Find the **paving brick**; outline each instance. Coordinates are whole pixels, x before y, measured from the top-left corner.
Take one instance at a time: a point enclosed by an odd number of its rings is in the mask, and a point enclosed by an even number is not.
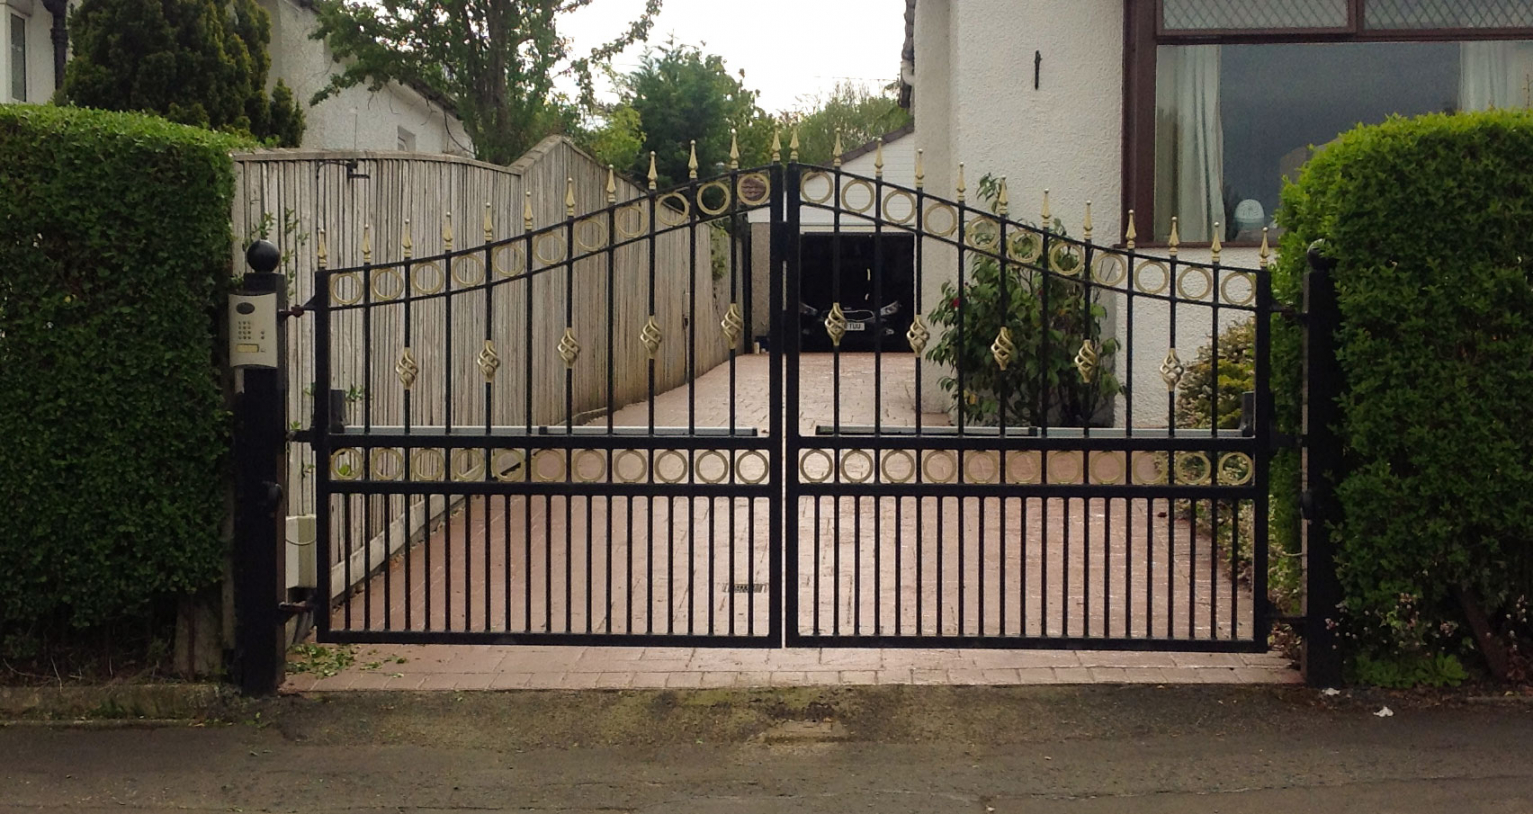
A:
[[[597,687],[605,689],[627,689],[633,687],[635,674],[630,672],[608,672],[599,674]]]
[[[701,685],[703,673],[699,672],[675,672],[668,675],[665,680],[665,687],[670,688],[699,688]]]
[[[1061,684],[1090,684],[1096,682],[1088,668],[1074,667],[1060,667],[1053,670],[1056,681]]]
[[[843,685],[874,685],[880,683],[879,679],[880,671],[872,670],[852,670],[848,671],[841,671],[839,675],[839,683]]]

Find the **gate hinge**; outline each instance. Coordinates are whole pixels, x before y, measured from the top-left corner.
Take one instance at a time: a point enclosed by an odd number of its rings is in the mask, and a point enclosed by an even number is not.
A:
[[[300,430],[293,430],[288,433],[288,441],[308,444],[313,445],[317,438],[317,434],[311,429],[304,429]]]
[[[1284,433],[1279,432],[1274,429],[1269,434],[1269,449],[1274,450],[1297,448],[1301,446],[1300,440],[1298,436],[1294,434]]]

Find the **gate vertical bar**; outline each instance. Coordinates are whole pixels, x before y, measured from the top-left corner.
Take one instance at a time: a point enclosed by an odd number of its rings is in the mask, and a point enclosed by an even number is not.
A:
[[[1342,595],[1336,571],[1330,525],[1338,519],[1335,488],[1342,463],[1339,432],[1341,381],[1335,335],[1341,323],[1334,274],[1336,262],[1324,255],[1325,244],[1318,240],[1307,253],[1310,269],[1304,284],[1305,327],[1304,356],[1303,492],[1305,593],[1304,602],[1305,626],[1302,661],[1303,675],[1310,686],[1335,686],[1342,681],[1342,661],[1332,620]]]
[[[316,578],[318,585],[314,599],[316,635],[322,642],[330,629],[332,538],[330,525],[331,493],[331,401],[328,395],[332,386],[330,330],[331,324],[330,304],[331,295],[324,230],[320,229],[318,238],[313,306],[314,326],[314,408],[311,429],[314,439],[316,542]]]
[[[772,500],[770,527],[771,574],[774,583],[770,592],[772,640],[791,647],[799,637],[799,550],[798,473],[799,447],[797,419],[800,392],[799,363],[801,332],[798,328],[798,304],[800,297],[800,205],[801,167],[795,162],[773,172],[778,173],[777,183],[773,183],[771,257],[770,269],[771,423],[774,484],[783,498]],[[788,425],[790,415],[796,423]]]

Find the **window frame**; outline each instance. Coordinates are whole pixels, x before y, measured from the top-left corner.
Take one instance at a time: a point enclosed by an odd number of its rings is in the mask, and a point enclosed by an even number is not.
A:
[[[1125,0],[1124,25],[1123,143],[1122,207],[1124,232],[1127,227],[1127,212],[1134,211],[1136,228],[1142,236],[1155,224],[1155,115],[1158,50],[1160,46],[1226,44],[1351,43],[1533,40],[1533,28],[1364,29],[1366,0],[1348,0],[1349,27],[1345,29],[1325,28],[1301,29],[1167,30],[1163,25],[1165,0]],[[1154,235],[1152,239],[1139,242],[1145,246],[1165,246],[1166,235]],[[1255,247],[1246,243],[1225,243],[1230,247]]]
[[[9,4],[0,4],[7,16],[5,38],[6,83],[5,98],[11,103],[28,103],[30,96],[28,62],[30,57],[27,28],[31,18]],[[21,49],[19,71],[19,77],[23,92],[21,98],[15,98],[14,90],[18,77],[18,67],[16,60],[15,41],[19,29]]]

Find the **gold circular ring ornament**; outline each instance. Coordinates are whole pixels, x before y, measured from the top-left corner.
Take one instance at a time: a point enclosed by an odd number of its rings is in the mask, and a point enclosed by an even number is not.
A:
[[[1014,450],[1006,452],[1007,472],[1006,483],[1013,485],[1030,485],[1039,483],[1042,461],[1042,453],[1038,451],[1027,451]]]
[[[518,276],[525,273],[525,256],[520,244],[507,244],[494,248],[491,253],[493,269],[498,276],[506,278]],[[507,254],[510,258],[507,263]]]
[[[545,266],[550,266],[561,262],[566,258],[567,250],[562,234],[556,233],[548,233],[538,236],[534,241],[534,254],[537,261]],[[553,254],[548,251],[550,244],[556,250]]]
[[[916,476],[917,466],[915,455],[907,450],[889,450],[884,453],[879,468],[886,483],[904,484],[912,482]],[[906,469],[904,474],[896,474],[891,468],[890,463],[898,458],[904,460]]]
[[[398,300],[408,291],[402,273],[396,268],[390,268],[374,269],[371,274],[373,298],[378,302],[386,302]],[[390,294],[381,283],[385,280],[391,280],[393,284],[393,290]]]
[[[1169,484],[1167,467],[1165,465],[1165,457],[1166,453],[1141,451],[1131,453],[1130,471],[1131,477],[1130,485],[1158,485]]]
[[[496,480],[503,483],[527,481],[530,469],[526,464],[526,457],[520,450],[508,449],[497,450],[491,457],[491,466]],[[511,456],[512,462],[506,462],[503,456]]]
[[[608,464],[606,456],[600,450],[590,449],[583,449],[574,454],[573,473],[575,481],[581,483],[594,483],[602,481],[606,477]],[[595,474],[588,474],[588,469],[585,465],[587,461],[596,461],[596,469]]]
[[[385,482],[396,482],[403,479],[406,466],[403,454],[398,450],[390,448],[377,448],[372,450],[371,475],[374,480]],[[392,462],[391,473],[390,468],[384,465]]]
[[[654,472],[663,483],[670,484],[678,484],[687,479],[689,468],[688,460],[678,450],[670,449],[663,451],[656,456],[654,463]],[[662,465],[673,457],[680,465],[680,471],[673,477],[666,474],[662,469]]]
[[[692,211],[691,204],[686,197],[677,192],[670,192],[660,197],[657,204],[656,215],[659,222],[666,226],[678,226],[686,224],[690,220]]]
[[[1115,288],[1127,278],[1127,262],[1122,255],[1114,254],[1104,254],[1095,259],[1093,273],[1093,278],[1098,284]],[[1105,274],[1104,269],[1111,265],[1113,270],[1111,274]]]
[[[732,200],[729,184],[721,180],[715,180],[702,185],[697,191],[697,206],[702,213],[709,216],[718,216],[724,214],[731,208]],[[722,200],[716,207],[708,205],[705,200],[705,194],[710,190],[717,190],[722,196]]]
[[[831,200],[835,193],[835,184],[827,173],[820,171],[812,171],[803,176],[801,182],[801,198],[806,202],[818,205],[824,204]],[[825,194],[817,196],[811,193],[810,184],[818,181],[825,184]]]
[[[843,187],[841,203],[843,209],[860,214],[868,212],[878,200],[877,194],[872,184],[864,179],[856,179],[848,181]],[[860,205],[852,203],[852,192],[855,188],[862,190],[867,199]]]
[[[984,485],[996,483],[1000,476],[1000,466],[998,454],[993,451],[974,451],[964,456],[964,482],[970,484],[977,484]],[[974,467],[976,461],[987,462],[990,470],[987,477],[985,472],[976,474]]]
[[[1089,470],[1092,480],[1099,485],[1121,485],[1125,472],[1123,453],[1104,451],[1099,451],[1091,454],[1089,466]]]
[[[806,482],[813,483],[826,483],[836,471],[835,461],[825,449],[811,449],[805,451],[801,457],[799,466],[801,478]],[[825,469],[823,473],[817,476],[810,473],[809,468],[810,459],[817,457],[824,461]]]
[[[1249,455],[1236,452],[1222,456],[1218,467],[1219,485],[1234,486],[1244,486],[1249,484],[1253,481],[1255,473],[1255,463]]]
[[[838,482],[847,482],[855,484],[867,483],[873,476],[877,469],[872,455],[864,449],[852,449],[841,452]],[[856,469],[861,474],[854,473],[849,464],[853,459],[860,459],[866,465]]]
[[[739,455],[735,463],[736,478],[739,482],[749,485],[758,485],[764,483],[770,476],[770,465],[765,454],[758,450],[749,450]],[[745,465],[747,460],[753,460],[759,462],[759,472],[752,474],[748,474]]]
[[[1201,452],[1177,454],[1175,468],[1177,483],[1181,485],[1200,486],[1211,483],[1214,473],[1212,464],[1207,455]]]
[[[999,239],[1000,231],[1000,225],[997,220],[988,216],[977,216],[969,220],[966,225],[964,243],[974,249],[984,249],[987,245],[994,246]]]
[[[447,476],[447,464],[446,459],[440,449],[414,449],[410,456],[411,480],[415,482],[442,482]],[[434,473],[424,464],[427,460],[435,463]]]
[[[530,467],[530,475],[534,481],[544,483],[557,482],[565,480],[568,463],[565,456],[561,450],[545,449],[534,452]],[[543,462],[550,459],[554,460],[558,468],[553,475],[545,474]]]
[[[925,483],[941,484],[952,483],[957,479],[959,474],[957,458],[954,452],[950,450],[931,450],[923,458],[921,469]],[[933,473],[932,462],[940,458],[947,461],[948,471],[944,477],[938,477]]]
[[[1007,254],[1010,259],[1019,263],[1032,264],[1039,260],[1043,255],[1043,240],[1042,236],[1031,231],[1024,231],[1008,241]]]
[[[616,211],[614,217],[616,229],[620,238],[625,240],[638,237],[646,233],[647,229],[642,204],[637,202],[620,207]]]
[[[922,229],[926,234],[936,237],[945,238],[953,236],[957,230],[959,218],[957,210],[951,205],[940,201],[928,205],[923,215]],[[943,213],[947,218],[946,225],[940,229],[932,227],[933,213]]]
[[[1072,277],[1080,275],[1085,265],[1083,251],[1074,244],[1066,242],[1059,242],[1050,249],[1049,265],[1051,270],[1063,276]],[[1070,268],[1066,268],[1065,257],[1071,258],[1072,263]]]
[[[607,224],[597,217],[593,216],[578,220],[574,227],[576,239],[576,244],[579,250],[585,252],[593,252],[598,251],[606,247],[609,238]]]
[[[893,224],[900,225],[909,224],[915,217],[918,210],[918,204],[915,196],[905,190],[895,189],[890,191],[884,196],[882,208],[884,220]],[[894,208],[891,203],[896,200],[901,200],[905,202],[905,214],[901,216],[892,215]]]
[[[1163,294],[1171,285],[1171,275],[1168,267],[1164,262],[1157,260],[1145,260],[1138,265],[1134,274],[1134,285],[1142,293],[1153,295]],[[1144,284],[1144,272],[1148,269],[1156,269],[1162,275],[1156,287],[1151,288]]]
[[[485,462],[485,456],[482,450],[465,448],[461,448],[453,451],[451,456],[452,464],[452,480],[459,482],[468,482],[483,479],[483,473]],[[480,473],[478,477],[474,476],[476,471]]]
[[[1225,304],[1235,306],[1245,306],[1251,304],[1256,296],[1256,279],[1250,272],[1226,272],[1225,278],[1220,288],[1221,297]],[[1238,280],[1244,280],[1248,285],[1244,298],[1233,297],[1230,292],[1230,284]]]
[[[694,469],[698,478],[707,484],[714,485],[722,483],[730,478],[731,472],[730,460],[721,452],[717,450],[706,450],[697,456],[694,465]],[[704,469],[704,462],[717,459],[720,469],[716,475],[710,476]]]
[[[452,271],[453,279],[461,286],[469,287],[476,286],[484,282],[484,268],[482,260],[477,255],[467,254],[451,258],[447,262]],[[471,265],[474,270],[472,278],[463,273],[464,265]]]
[[[617,455],[612,464],[613,474],[618,482],[626,484],[632,484],[644,481],[648,473],[648,462],[643,453],[634,449],[627,449]],[[628,460],[635,460],[639,463],[637,471],[631,473],[625,470],[624,465]]]
[[[330,300],[337,305],[352,305],[360,302],[364,295],[365,288],[361,281],[359,273],[353,272],[347,272],[330,276],[329,284]],[[349,297],[342,293],[343,288],[348,289],[353,292]],[[349,286],[340,285],[343,281],[348,282]]]
[[[1071,485],[1080,483],[1083,475],[1083,462],[1074,451],[1050,452],[1047,457],[1048,483],[1057,484]],[[1063,461],[1066,465],[1063,470],[1065,474],[1060,473],[1059,463]]]
[[[422,295],[431,295],[442,291],[446,284],[446,277],[439,266],[434,261],[426,261],[415,264],[411,272],[411,283],[416,293]],[[428,271],[434,273],[435,278],[427,284],[422,282],[423,273]]]
[[[364,459],[361,450],[356,448],[343,448],[334,452],[331,457],[331,474],[334,479],[342,481],[356,481],[361,479],[364,471],[363,463]]]
[[[740,176],[736,185],[737,189],[737,199],[743,206],[752,207],[766,205],[770,200],[772,187],[770,178],[767,174],[759,172],[752,172]],[[753,196],[747,193],[746,181],[754,181],[760,190],[759,196]]]
[[[1200,267],[1191,267],[1184,270],[1179,276],[1177,284],[1177,291],[1184,300],[1198,301],[1212,297],[1215,291],[1214,276],[1208,269]],[[1189,277],[1199,274],[1205,287],[1195,294],[1190,291],[1187,284]]]

